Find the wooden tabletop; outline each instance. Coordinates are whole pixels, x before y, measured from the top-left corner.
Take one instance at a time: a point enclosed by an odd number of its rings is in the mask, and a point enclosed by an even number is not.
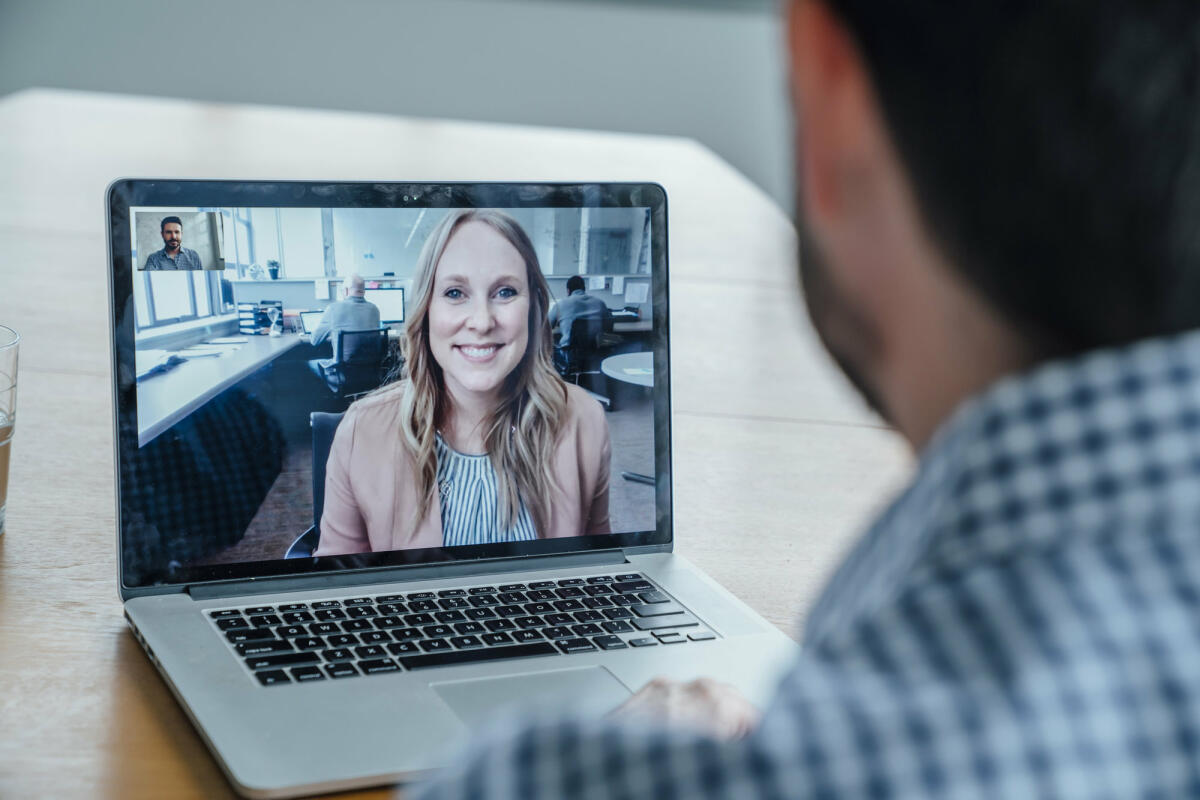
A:
[[[0,797],[224,797],[232,794],[219,769],[124,625],[117,591],[107,311],[104,188],[116,177],[293,178],[339,180],[657,180],[668,190],[675,416],[676,548],[770,620],[792,635],[842,550],[909,473],[911,462],[899,439],[864,408],[823,354],[802,312],[794,271],[795,232],[788,218],[757,188],[710,152],[691,140],[34,90],[0,99],[0,321],[23,334],[6,530],[0,548]]]

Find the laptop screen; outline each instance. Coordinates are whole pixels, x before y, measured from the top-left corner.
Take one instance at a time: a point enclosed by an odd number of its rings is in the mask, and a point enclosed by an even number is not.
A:
[[[669,544],[671,537],[665,194],[653,184],[344,184],[122,180],[109,193],[122,586],[130,589],[218,580]]]

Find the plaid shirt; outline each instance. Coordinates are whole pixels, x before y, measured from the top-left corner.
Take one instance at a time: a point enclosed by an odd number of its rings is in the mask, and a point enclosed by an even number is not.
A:
[[[915,480],[864,537],[836,574],[811,614],[803,655],[782,682],[757,731],[740,742],[719,742],[698,734],[602,721],[547,720],[515,729],[478,746],[422,798],[656,798],[1001,797],[1171,798],[1200,795],[1200,334],[1193,333],[1043,366],[1023,377],[1004,380],[958,410],[925,450]]]

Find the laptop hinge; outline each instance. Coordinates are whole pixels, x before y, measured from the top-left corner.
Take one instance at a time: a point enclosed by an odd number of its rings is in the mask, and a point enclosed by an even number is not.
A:
[[[455,562],[433,566],[415,566],[299,576],[268,577],[234,581],[208,582],[186,588],[187,593],[197,600],[246,595],[327,589],[389,582],[431,580],[512,572],[623,564],[627,560],[622,550],[605,550],[601,551],[487,561]]]

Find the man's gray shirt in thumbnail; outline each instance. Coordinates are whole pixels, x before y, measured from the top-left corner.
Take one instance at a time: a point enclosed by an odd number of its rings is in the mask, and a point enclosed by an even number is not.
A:
[[[311,336],[310,341],[315,347],[332,338],[334,349],[333,358],[322,363],[326,367],[336,365],[340,359],[336,331],[359,331],[379,328],[381,319],[378,307],[361,297],[352,296],[334,303],[327,307],[316,329]]]
[[[561,337],[558,343],[561,348],[570,345],[570,332],[573,322],[579,318],[598,318],[603,319],[611,314],[605,302],[598,298],[587,294],[585,290],[576,290],[567,297],[559,301],[549,312],[549,321],[552,327],[557,325],[560,331]]]
[[[177,256],[172,259],[164,248],[153,253],[147,258],[144,269],[149,270],[199,270],[203,269],[201,260],[197,252],[189,248],[181,247]]]

